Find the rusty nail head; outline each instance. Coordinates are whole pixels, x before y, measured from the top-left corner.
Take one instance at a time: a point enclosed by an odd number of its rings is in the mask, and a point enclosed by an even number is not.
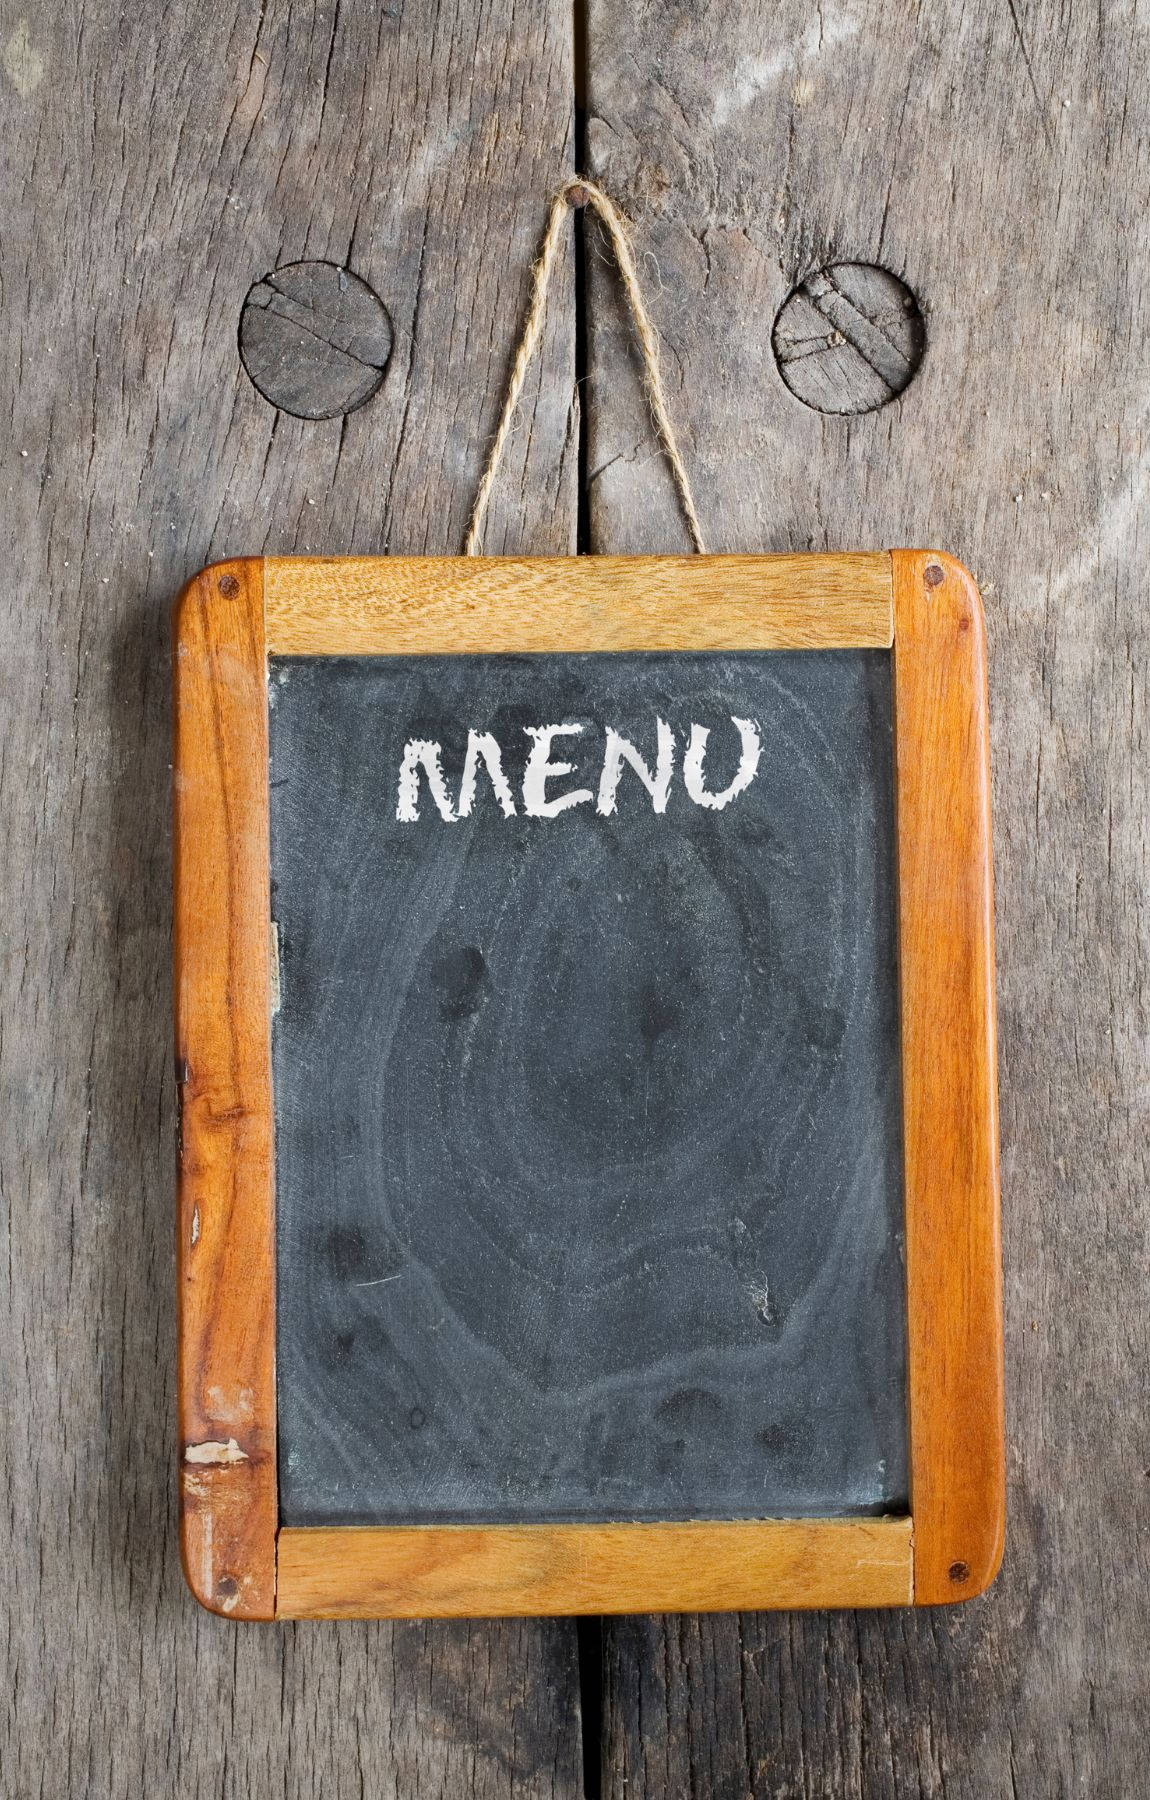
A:
[[[587,204],[588,196],[586,188],[580,185],[574,185],[567,190],[568,203],[575,208],[582,208]]]
[[[924,580],[927,587],[932,588],[936,587],[944,581],[944,571],[938,563],[928,563],[924,572]]]
[[[958,1585],[969,1580],[970,1574],[969,1566],[965,1561],[957,1560],[950,1565],[948,1572],[950,1580]]]
[[[226,598],[233,598],[239,593],[239,583],[233,575],[226,573],[219,578],[218,585],[220,593]]]

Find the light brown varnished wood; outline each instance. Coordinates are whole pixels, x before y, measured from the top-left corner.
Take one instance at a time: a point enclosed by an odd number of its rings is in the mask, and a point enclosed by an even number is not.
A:
[[[911,1597],[912,1527],[908,1518],[710,1522],[662,1524],[284,1529],[280,1534],[278,1617],[378,1617],[523,1615],[906,1605]]]
[[[835,555],[664,557],[267,559],[264,569],[269,651],[296,655],[763,649],[890,646],[892,631],[891,569],[885,552]]]
[[[274,1365],[274,1242],[272,1112],[269,1030],[269,859],[267,713],[261,560],[257,558],[211,566],[189,584],[174,609],[174,924],[176,1065],[180,1110],[178,1239],[181,1546],[187,1580],[203,1605],[237,1619],[274,1616],[277,1512]]]
[[[902,1037],[912,1508],[915,1523],[914,1594],[919,1605],[968,1598],[992,1582],[1002,1556],[1005,1506],[1001,1247],[999,1217],[993,922],[985,633],[980,597],[972,579],[956,561],[933,552],[894,552],[895,636],[894,661],[900,974]]]

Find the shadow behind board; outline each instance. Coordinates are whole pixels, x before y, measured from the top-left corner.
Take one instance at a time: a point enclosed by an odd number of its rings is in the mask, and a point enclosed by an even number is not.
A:
[[[908,1473],[898,1016],[895,953],[891,661],[886,651],[273,659],[269,668],[272,900],[279,932],[281,998],[273,1029],[277,1190],[277,1390],[281,1521],[289,1525],[830,1516],[907,1510]],[[416,736],[441,742],[448,792],[457,797],[469,726],[496,735],[517,801],[533,725],[581,722],[583,736],[557,739],[551,757],[577,766],[547,791],[598,786],[605,726],[615,726],[654,764],[656,717],[674,728],[677,769],[663,816],[625,768],[613,817],[581,804],[556,818],[504,817],[481,768],[472,816],[445,823],[422,784],[418,822],[396,819],[403,745]],[[763,744],[754,782],[720,812],[693,803],[680,776],[690,724],[708,725],[707,786],[721,790],[733,776],[740,746],[732,716],[755,721]]]

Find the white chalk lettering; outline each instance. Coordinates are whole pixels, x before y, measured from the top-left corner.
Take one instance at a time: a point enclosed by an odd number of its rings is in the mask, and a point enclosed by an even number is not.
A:
[[[455,816],[444,778],[441,759],[441,745],[433,740],[411,739],[405,746],[398,784],[397,820],[407,823],[418,821],[419,775],[421,766],[425,774],[429,790],[443,819],[450,822]]]
[[[483,760],[492,788],[505,817],[512,817],[517,813],[511,788],[503,769],[500,747],[493,734],[469,731],[458,804],[458,817],[465,818],[470,816],[475,799],[478,763]]]
[[[692,723],[690,738],[684,761],[683,778],[689,796],[698,805],[715,811],[723,810],[735,797],[749,786],[757,771],[761,748],[760,735],[755,723],[732,716],[732,722],[739,731],[741,742],[740,760],[735,777],[721,793],[709,793],[704,786],[703,765],[710,730]]]
[[[616,814],[624,768],[630,768],[649,798],[655,816],[667,811],[676,767],[677,741],[670,725],[657,717],[655,766],[653,770],[635,743],[612,726],[605,726],[597,792],[588,787],[576,787],[548,796],[548,783],[580,774],[576,763],[551,759],[556,738],[581,736],[586,728],[582,723],[557,723],[523,728],[530,743],[522,780],[522,809],[530,817],[552,819],[572,808],[592,802],[603,818]],[[449,822],[470,818],[475,809],[481,764],[504,819],[517,815],[516,796],[505,770],[502,749],[494,733],[469,729],[457,804],[453,805],[444,774],[441,742],[416,737],[405,743],[398,782],[396,819],[406,824],[419,820],[422,779],[442,820]],[[697,806],[719,813],[750,786],[758,771],[762,749],[760,730],[754,722],[731,716],[741,743],[735,776],[723,790],[708,790],[704,768],[711,731],[698,723],[691,724],[682,763],[682,784],[687,797]],[[643,806],[624,785],[624,817]]]
[[[583,730],[582,724],[553,724],[540,727],[524,727],[525,732],[533,740],[524,774],[522,790],[524,809],[529,816],[551,818],[569,808],[592,800],[593,796],[589,789],[576,789],[551,799],[546,798],[547,780],[574,773],[574,765],[564,762],[549,762],[552,740],[557,736],[580,734]]]
[[[657,738],[656,770],[653,776],[634,744],[611,727],[607,727],[603,768],[598,791],[597,810],[602,816],[611,816],[615,812],[617,790],[624,764],[628,764],[638,776],[651,798],[654,812],[659,815],[665,812],[674,768],[674,738],[670,726],[659,718],[656,722]]]

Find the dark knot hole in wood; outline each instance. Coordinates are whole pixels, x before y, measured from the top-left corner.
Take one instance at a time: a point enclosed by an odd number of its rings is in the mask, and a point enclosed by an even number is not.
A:
[[[363,279],[344,267],[321,261],[306,261],[280,267],[253,284],[244,300],[239,327],[239,352],[245,370],[260,394],[276,407],[298,417],[315,420],[347,414],[367,402],[380,388],[392,346],[392,324],[383,302]]]
[[[852,415],[880,408],[903,392],[919,367],[925,346],[925,325],[917,299],[903,281],[880,267],[845,261],[810,274],[787,298],[775,319],[771,345],[784,383],[805,404],[824,413]]]

